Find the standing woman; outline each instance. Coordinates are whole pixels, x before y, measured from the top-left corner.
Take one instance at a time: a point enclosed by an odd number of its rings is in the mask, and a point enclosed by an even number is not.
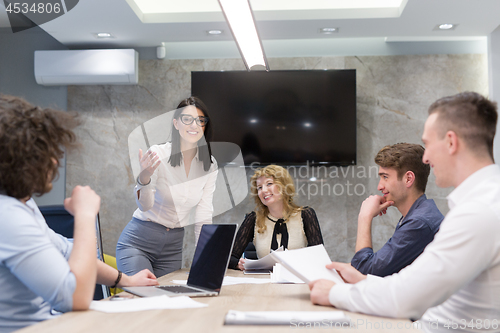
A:
[[[300,207],[292,200],[296,193],[292,177],[286,169],[277,165],[269,165],[263,168],[257,169],[251,179],[251,192],[256,204],[256,210],[246,216],[237,233],[229,265],[230,268],[244,270],[245,259],[240,259],[249,242],[253,241],[259,259],[282,246],[286,249],[294,249],[323,244],[323,239],[315,211],[310,207]]]
[[[134,189],[134,195],[139,208],[134,212],[132,220],[127,224],[118,241],[116,252],[118,268],[128,274],[147,268],[154,272],[156,276],[162,276],[181,268],[184,228],[189,222],[190,211],[195,207],[195,239],[197,243],[202,224],[212,223],[213,206],[212,201],[217,175],[217,164],[211,153],[210,142],[212,131],[207,109],[203,102],[194,96],[180,102],[174,114],[172,126],[172,141],[164,144],[154,145],[144,154],[139,149],[139,156],[141,171]]]

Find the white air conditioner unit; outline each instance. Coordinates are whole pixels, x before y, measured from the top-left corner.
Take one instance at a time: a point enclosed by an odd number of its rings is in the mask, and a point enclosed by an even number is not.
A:
[[[103,50],[69,50],[47,51],[35,51],[35,77],[38,84],[47,86],[56,85],[132,85],[138,83],[138,53],[133,49],[107,49]]]

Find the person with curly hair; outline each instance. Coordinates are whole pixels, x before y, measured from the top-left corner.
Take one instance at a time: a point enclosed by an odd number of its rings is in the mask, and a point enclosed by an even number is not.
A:
[[[10,332],[53,317],[52,309],[62,312],[88,309],[93,296],[96,283],[120,287],[158,284],[154,275],[146,270],[134,276],[128,276],[97,260],[95,233],[95,218],[100,206],[100,197],[88,186],[76,186],[64,203],[65,209],[74,216],[74,243],[50,230],[32,197],[49,192],[52,187],[52,182],[57,176],[64,149],[73,149],[76,145],[76,137],[72,129],[78,125],[76,114],[37,107],[18,97],[0,95],[0,332]]]
[[[282,246],[286,249],[294,249],[323,244],[323,239],[315,211],[310,207],[300,207],[293,200],[296,193],[292,177],[286,169],[277,165],[269,165],[263,168],[257,169],[251,179],[251,192],[255,200],[256,208],[254,212],[247,214],[237,233],[228,268],[244,270],[245,259],[240,258],[248,244],[253,240],[256,250],[257,256],[261,258]]]

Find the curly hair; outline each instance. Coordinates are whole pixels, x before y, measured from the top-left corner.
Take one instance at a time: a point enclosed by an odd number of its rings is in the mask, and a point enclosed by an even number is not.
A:
[[[257,232],[262,233],[266,230],[265,217],[269,214],[269,210],[267,206],[263,204],[258,196],[257,183],[257,179],[263,176],[266,177],[272,177],[278,186],[283,199],[283,214],[285,221],[294,213],[299,212],[303,208],[294,203],[293,199],[296,194],[293,179],[286,169],[277,165],[270,165],[256,170],[250,181],[251,187],[251,193],[254,198],[256,205],[256,218]]]
[[[0,191],[9,196],[19,199],[30,197],[34,194],[42,195],[51,189],[50,184],[58,175],[58,168],[64,153],[63,147],[70,149],[76,147],[76,137],[72,129],[76,127],[79,123],[76,113],[65,112],[49,108],[43,109],[33,105],[21,98],[7,95],[0,95]]]

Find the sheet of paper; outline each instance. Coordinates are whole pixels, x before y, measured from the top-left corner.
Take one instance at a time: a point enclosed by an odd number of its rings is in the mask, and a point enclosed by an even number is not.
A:
[[[271,271],[269,269],[255,270],[251,269],[253,270],[247,270],[243,271],[244,275],[270,275]]]
[[[247,259],[246,260],[244,264],[244,268],[247,270],[256,269],[272,269],[274,264],[276,263],[276,260],[269,254],[264,257],[257,260],[253,260]],[[283,251],[283,247],[279,247],[276,251],[273,252],[279,252]]]
[[[271,274],[271,283],[304,283],[302,280],[289,271],[282,265],[278,263],[276,264],[275,264],[273,268],[273,272]]]
[[[162,296],[138,298],[126,300],[114,301],[92,301],[89,308],[92,310],[110,313],[129,312],[141,311],[159,309],[172,309],[195,308],[206,307],[209,305],[198,302],[186,296],[174,297],[169,297],[164,295]]]
[[[350,318],[346,316],[344,312],[340,311],[244,311],[246,312],[231,310],[226,315],[224,325],[293,325],[293,323],[317,322],[330,324],[332,328],[336,327],[333,323],[345,324],[338,327],[348,327],[351,322]]]
[[[241,277],[237,277],[225,276],[222,285],[224,286],[240,284],[261,284],[270,283],[272,279],[268,278],[261,278]],[[173,284],[185,285],[187,284],[187,280],[172,280]]]
[[[314,246],[280,252],[272,252],[271,255],[286,268],[295,275],[307,283],[319,279],[326,279],[342,285],[344,282],[336,270],[327,269],[325,266],[331,262],[327,252],[322,244]]]

